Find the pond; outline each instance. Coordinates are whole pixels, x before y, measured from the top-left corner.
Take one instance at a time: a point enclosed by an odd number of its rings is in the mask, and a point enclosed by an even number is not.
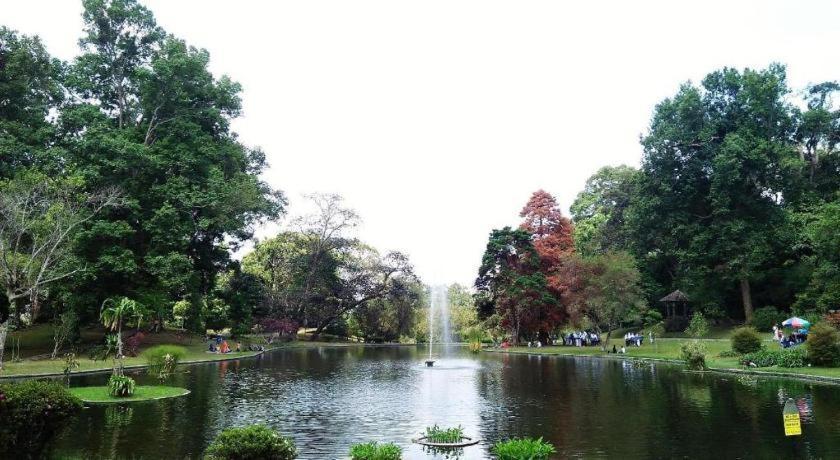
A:
[[[412,346],[289,348],[270,352],[260,358],[185,367],[173,383],[192,390],[188,396],[170,400],[85,409],[52,443],[51,458],[197,458],[219,431],[226,427],[263,422],[294,438],[303,459],[345,459],[352,443],[372,440],[396,442],[404,448],[407,459],[442,458],[410,442],[429,425],[462,425],[468,434],[483,440],[479,445],[465,448],[457,459],[486,459],[492,442],[514,436],[542,437],[556,445],[559,457],[691,458],[780,457],[840,458],[840,387],[782,379],[689,373],[674,365],[636,364],[621,360],[480,353],[472,356],[466,349],[455,347],[432,369],[423,366],[426,349]],[[784,437],[781,412],[787,398],[795,399],[803,420],[803,436],[795,438]],[[73,385],[103,384],[107,376],[75,377]]]

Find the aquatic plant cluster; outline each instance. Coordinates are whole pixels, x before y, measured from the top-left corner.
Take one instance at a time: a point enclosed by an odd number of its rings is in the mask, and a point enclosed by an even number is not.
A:
[[[281,435],[269,427],[262,425],[231,428],[222,431],[205,452],[206,458],[213,459],[235,459],[240,460],[261,459],[290,460],[296,458],[298,452],[292,440]],[[499,460],[543,460],[556,453],[555,446],[541,439],[522,438],[516,438],[496,443],[491,449]],[[402,456],[402,449],[394,443],[381,443],[373,441],[351,445],[349,455],[352,460],[400,460]],[[424,438],[432,442],[441,443],[456,443],[466,438],[461,426],[444,428],[434,425],[425,429]],[[448,452],[462,452],[462,449],[443,449],[437,448],[432,452],[442,454],[448,458]]]
[[[436,443],[457,443],[463,440],[465,436],[462,426],[446,428],[441,428],[437,424],[426,428],[424,434],[425,440]]]
[[[385,443],[369,442],[367,443],[355,444],[351,447],[350,454],[351,460],[400,460],[402,457],[402,449],[394,443]]]

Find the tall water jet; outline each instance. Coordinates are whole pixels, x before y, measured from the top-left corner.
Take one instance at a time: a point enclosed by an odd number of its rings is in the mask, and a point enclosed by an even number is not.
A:
[[[434,362],[432,358],[432,349],[434,334],[435,303],[433,293],[433,287],[430,291],[430,300],[428,321],[428,325],[429,335],[428,339],[429,357],[425,364],[429,367],[432,367]]]
[[[439,285],[435,286],[430,286],[429,297],[430,302],[429,309],[428,323],[429,329],[429,356],[426,365],[430,367],[434,364],[433,355],[433,346],[435,338],[436,323],[440,322],[440,331],[437,335],[437,339],[441,350],[444,350],[446,345],[452,343],[451,336],[450,319],[448,293],[448,286],[444,285]]]
[[[451,344],[452,342],[450,323],[449,301],[448,294],[449,288],[445,285],[440,285],[435,287],[434,287],[438,313],[440,316],[441,330],[439,336],[439,342],[443,345]]]

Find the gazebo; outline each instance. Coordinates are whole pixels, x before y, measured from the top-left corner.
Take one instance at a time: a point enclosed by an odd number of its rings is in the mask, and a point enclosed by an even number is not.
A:
[[[687,306],[689,299],[686,294],[679,290],[676,290],[660,299],[660,302],[666,303],[666,317],[671,317],[677,315],[678,306],[681,306],[682,314],[681,316],[688,316],[688,310]]]

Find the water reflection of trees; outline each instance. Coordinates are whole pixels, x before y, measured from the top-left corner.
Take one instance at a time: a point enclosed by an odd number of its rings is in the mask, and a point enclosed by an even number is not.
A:
[[[477,392],[489,402],[482,412],[482,437],[490,442],[509,436],[541,436],[557,445],[560,456],[616,456],[632,458],[718,456],[724,458],[798,456],[808,453],[830,456],[840,449],[837,424],[840,413],[837,395],[826,391],[824,386],[813,387],[789,380],[760,380],[754,385],[743,385],[734,377],[708,373],[690,373],[677,366],[635,364],[629,361],[517,356],[502,357],[499,372],[482,374],[477,380]],[[792,395],[811,411],[811,419],[806,421],[804,442],[792,443],[783,437],[781,413],[783,402],[777,395],[781,388],[786,396]]]

